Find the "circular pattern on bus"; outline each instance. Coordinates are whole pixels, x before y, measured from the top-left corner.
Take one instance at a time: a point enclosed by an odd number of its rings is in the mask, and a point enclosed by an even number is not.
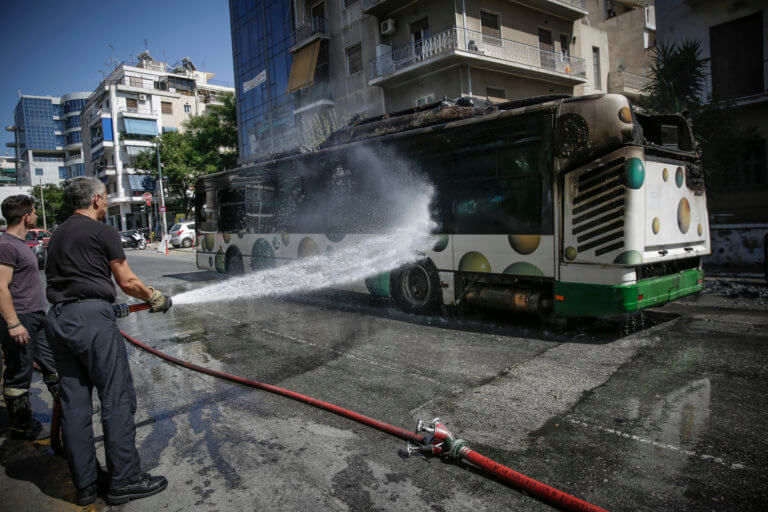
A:
[[[619,109],[619,118],[622,122],[630,124],[632,121],[630,108],[625,106]]]
[[[578,253],[576,248],[571,246],[570,246],[565,249],[565,257],[569,260],[574,260],[577,256]]]
[[[276,250],[280,249],[281,240],[280,239],[278,236],[274,236],[276,237],[273,237],[272,244],[273,249]]]
[[[491,266],[487,258],[479,252],[471,251],[462,256],[459,265],[459,270],[469,272],[491,272]]]
[[[523,262],[519,262],[508,265],[503,272],[505,274],[532,276],[543,277],[544,275],[542,271],[537,267],[531,263]]]
[[[231,237],[230,233],[224,233],[223,235],[223,239],[225,243],[229,243],[231,238]]]
[[[203,244],[203,248],[206,252],[210,252],[214,250],[214,235],[209,233],[210,234],[205,234]]]
[[[678,188],[682,187],[682,186],[684,182],[684,173],[682,167],[678,167],[676,171],[675,178],[676,184]]]
[[[209,256],[208,263],[209,266],[213,267],[214,263],[213,258],[212,256]]]
[[[290,237],[289,234],[285,233],[284,232],[281,236],[282,241],[283,245],[287,247],[288,246],[290,241]]]
[[[639,251],[633,250],[623,252],[616,257],[614,261],[617,264],[634,265],[642,263],[642,256]]]
[[[660,230],[660,221],[658,217],[655,217],[652,222],[652,229],[654,234],[658,234]]]
[[[511,247],[520,254],[525,255],[533,253],[539,246],[541,239],[541,235],[508,235],[508,240]]]
[[[222,273],[226,273],[226,264],[225,266],[226,259],[225,254],[221,246],[215,256],[215,267],[217,272]]]
[[[691,214],[690,206],[688,201],[686,198],[682,198],[679,203],[677,213],[678,226],[682,234],[686,234],[690,226]]]
[[[313,239],[309,237],[305,237],[300,241],[298,249],[298,257],[302,258],[311,257],[317,255],[321,252],[317,243]]]
[[[639,158],[629,158],[625,164],[625,180],[626,186],[632,189],[637,189],[641,188],[644,182],[645,175],[645,171],[643,163]]]
[[[373,295],[386,297],[390,296],[390,272],[386,272],[378,274],[369,277],[364,280],[367,290]]]
[[[702,236],[703,232],[703,228],[701,224],[698,224],[697,230],[698,236]]]
[[[589,140],[589,129],[586,120],[578,114],[572,113],[566,113],[557,119],[556,149],[558,158],[568,158],[586,147]]]
[[[440,252],[444,250],[447,246],[449,241],[449,236],[446,234],[440,234],[436,236],[436,241],[432,249],[432,250],[436,252]]]
[[[669,172],[667,168],[664,168],[662,173],[662,177],[664,182],[667,182],[669,178]]]
[[[237,235],[239,239],[243,239],[245,237],[245,233],[242,231],[241,231],[237,233]]]
[[[263,238],[259,238],[253,245],[251,253],[251,270],[261,270],[273,267],[275,263],[274,256],[274,252],[269,242]]]
[[[330,241],[336,243],[340,242],[345,237],[345,233],[328,233],[324,236]]]

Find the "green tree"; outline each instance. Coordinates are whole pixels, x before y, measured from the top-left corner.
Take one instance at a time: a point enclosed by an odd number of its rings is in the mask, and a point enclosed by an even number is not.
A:
[[[724,182],[745,153],[748,143],[756,138],[756,127],[742,126],[727,102],[719,101],[713,103],[711,95],[706,95],[707,70],[710,59],[702,57],[701,43],[696,40],[685,40],[677,44],[660,42],[654,50],[654,60],[649,73],[650,82],[645,90],[646,96],[639,102],[642,107],[653,111],[667,113],[685,113],[692,122],[706,178],[710,184],[718,185]],[[710,196],[717,194],[717,186],[711,186],[707,188]]]
[[[155,140],[160,145],[160,156],[164,177],[168,184],[167,201],[172,208],[184,212],[187,217],[191,216],[193,204],[188,192],[200,176],[232,168],[237,165],[237,128],[234,95],[228,94],[222,97],[223,105],[210,105],[204,114],[190,117],[184,124],[182,132],[165,132]],[[135,168],[150,170],[153,176],[157,178],[157,154],[153,148],[134,157]]]
[[[51,184],[47,184],[42,187],[45,206],[46,221],[49,229],[55,225],[61,224],[75,212],[70,202],[65,188]],[[43,227],[43,218],[42,205],[40,201],[40,185],[33,186],[33,195],[36,199],[36,210],[38,217],[38,227]]]

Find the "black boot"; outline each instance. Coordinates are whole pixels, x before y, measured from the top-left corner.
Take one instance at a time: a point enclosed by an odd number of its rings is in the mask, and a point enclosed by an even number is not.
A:
[[[137,480],[130,484],[117,488],[110,489],[106,497],[106,502],[111,505],[126,503],[131,500],[138,499],[154,495],[164,490],[167,486],[167,481],[165,477],[161,476],[152,476],[146,473],[143,473],[138,476]]]
[[[43,430],[42,424],[33,417],[30,403],[28,393],[24,393],[23,395],[10,397],[6,395],[5,398],[9,417],[10,435],[12,439],[27,440],[34,440],[44,438],[46,434]]]
[[[43,380],[54,400],[55,401],[60,400],[60,395],[61,391],[60,382],[58,374],[55,373],[44,376]]]

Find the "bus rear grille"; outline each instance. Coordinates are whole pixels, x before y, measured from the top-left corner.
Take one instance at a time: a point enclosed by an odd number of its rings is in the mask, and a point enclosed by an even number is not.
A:
[[[623,165],[625,158],[620,158],[581,174],[577,179],[576,193],[573,199],[572,235],[576,237],[578,252],[594,249],[597,256],[622,248],[624,244],[624,195],[625,191]]]

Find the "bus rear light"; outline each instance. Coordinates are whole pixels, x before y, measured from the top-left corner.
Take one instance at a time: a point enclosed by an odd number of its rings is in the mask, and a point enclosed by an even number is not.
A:
[[[697,282],[697,284],[701,284],[703,283],[703,279],[698,279]]]
[[[643,294],[639,294],[638,297],[638,301],[639,301],[643,300],[644,296]]]
[[[565,301],[564,296],[560,295],[555,295],[555,300],[560,301]]]

